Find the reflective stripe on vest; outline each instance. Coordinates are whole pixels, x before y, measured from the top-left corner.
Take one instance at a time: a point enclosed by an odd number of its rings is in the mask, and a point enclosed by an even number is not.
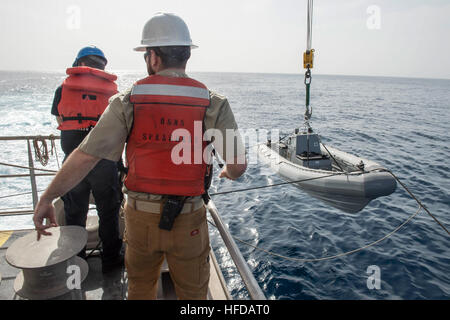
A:
[[[131,95],[146,95],[169,96],[188,97],[192,98],[207,99],[209,100],[209,92],[207,89],[195,87],[185,86],[170,85],[148,84],[134,85]]]
[[[114,81],[117,77],[115,75],[107,73],[101,70],[88,67],[75,67],[67,69],[66,73],[69,75],[64,81],[62,85],[61,100],[58,105],[58,112],[63,121],[58,127],[59,130],[74,130],[83,129],[95,126],[98,120],[108,105],[109,98],[117,92],[117,86]]]
[[[132,191],[166,195],[195,196],[205,194],[205,175],[207,166],[203,159],[203,152],[207,144],[203,139],[203,122],[207,106],[209,106],[209,91],[204,85],[197,81],[189,78],[177,78],[154,75],[137,82],[131,92],[130,101],[133,105],[134,111],[133,127],[128,138],[126,156],[129,170],[124,185]],[[172,151],[180,149],[182,145],[187,147],[180,153],[188,159],[187,163],[174,161],[172,157]],[[175,139],[172,134],[176,129],[181,129],[184,133],[188,134],[190,139],[180,140]],[[201,152],[200,161],[195,161],[199,159],[197,152]]]

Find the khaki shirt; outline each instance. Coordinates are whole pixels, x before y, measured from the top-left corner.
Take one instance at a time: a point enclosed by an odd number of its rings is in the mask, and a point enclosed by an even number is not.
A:
[[[133,122],[133,106],[129,100],[132,88],[130,88],[122,92],[117,94],[110,98],[109,105],[104,112],[97,124],[79,146],[80,150],[88,154],[99,158],[117,161],[121,158],[128,135],[130,134]],[[207,109],[205,115],[205,130],[212,129],[217,129],[221,132],[223,139],[223,146],[214,144],[216,149],[223,159],[228,160],[226,150],[227,143],[233,143],[227,141],[227,129],[238,130],[237,124],[227,98],[210,90],[210,105]],[[133,192],[124,188],[127,193],[134,198],[156,200],[161,197],[158,195],[152,195]],[[184,71],[180,70],[165,70],[158,73],[160,75],[174,77],[188,77]],[[245,149],[243,146],[242,140],[239,136],[234,147],[234,155],[240,157],[245,154]]]

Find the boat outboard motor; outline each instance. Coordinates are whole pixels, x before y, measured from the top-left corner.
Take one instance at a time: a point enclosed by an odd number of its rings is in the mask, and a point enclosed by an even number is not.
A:
[[[321,153],[319,137],[316,133],[303,132],[296,135],[296,153],[295,151],[296,158],[295,162],[299,162],[303,166],[314,169],[331,170],[332,166],[330,157]]]

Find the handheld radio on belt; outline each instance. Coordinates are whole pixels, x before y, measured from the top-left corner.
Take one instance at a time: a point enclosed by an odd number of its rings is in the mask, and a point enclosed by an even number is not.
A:
[[[182,210],[187,197],[170,195],[165,203],[163,207],[159,224],[159,228],[169,231],[172,229],[175,218],[180,214]]]

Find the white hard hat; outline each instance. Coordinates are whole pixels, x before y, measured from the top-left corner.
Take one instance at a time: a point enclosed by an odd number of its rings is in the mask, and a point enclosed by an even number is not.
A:
[[[192,44],[189,30],[185,22],[177,15],[170,13],[158,13],[150,19],[145,25],[142,34],[141,45],[133,49],[136,51],[145,51],[147,47],[176,46],[189,46],[193,49],[198,47]]]

